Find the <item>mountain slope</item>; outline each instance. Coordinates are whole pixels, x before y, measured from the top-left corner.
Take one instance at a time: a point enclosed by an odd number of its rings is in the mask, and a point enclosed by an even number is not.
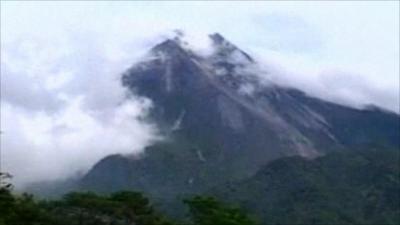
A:
[[[251,178],[229,184],[213,191],[219,197],[242,205],[250,211],[259,215],[266,224],[398,224],[400,217],[400,157],[398,149],[391,150],[382,148],[374,149],[360,149],[355,151],[337,152],[331,153],[323,157],[312,160],[308,160],[300,157],[292,157],[279,159],[264,167]]]
[[[399,143],[399,116],[393,113],[370,109],[360,110],[339,105],[308,96],[301,91],[272,84],[263,85],[252,68],[258,64],[254,59],[218,34],[210,35],[213,45],[213,53],[206,56],[198,54],[186,47],[183,41],[178,38],[166,40],[151,49],[147,58],[123,73],[122,84],[135,94],[151,99],[154,105],[148,118],[155,122],[167,139],[148,147],[140,157],[132,157],[116,155],[109,156],[97,163],[80,182],[80,188],[106,192],[124,189],[134,189],[146,192],[156,198],[173,200],[176,196],[203,192],[231,180],[239,180],[253,176],[259,169],[272,160],[283,157],[297,155],[308,158],[313,158],[334,150],[343,149],[358,145],[377,143],[398,147]]]

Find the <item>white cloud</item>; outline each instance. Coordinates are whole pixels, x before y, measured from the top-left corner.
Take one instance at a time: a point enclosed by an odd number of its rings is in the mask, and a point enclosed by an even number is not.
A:
[[[123,71],[134,62],[139,55],[140,51],[129,55],[118,55],[111,59],[109,54],[94,36],[81,38],[76,36],[69,38],[65,37],[62,41],[58,40],[48,40],[41,37],[33,37],[27,42],[11,42],[4,44],[1,71],[1,128],[2,132],[1,143],[3,168],[14,175],[14,182],[19,186],[36,180],[52,180],[70,176],[80,172],[84,172],[100,159],[108,155],[117,153],[128,154],[141,152],[145,146],[159,138],[156,127],[143,120],[152,103],[148,100],[132,96],[121,86],[120,77]]]
[[[267,81],[277,83],[283,86],[294,87],[304,91],[312,96],[349,106],[357,108],[362,108],[371,104],[387,109],[394,112],[400,113],[399,98],[399,82],[395,81],[399,78],[393,77],[394,82],[383,77],[368,76],[370,73],[361,73],[331,65],[328,63],[318,63],[310,59],[297,54],[284,54],[274,51],[265,51],[261,53],[256,50],[252,52],[257,61],[261,62],[260,67],[254,68],[254,72]]]
[[[35,181],[39,179],[50,180],[73,175],[85,171],[96,162],[107,155],[115,153],[130,154],[142,151],[143,146],[154,140],[157,134],[155,128],[148,124],[142,122],[138,119],[143,115],[149,106],[148,102],[142,100],[128,101],[114,109],[113,114],[108,121],[100,121],[91,112],[82,108],[82,97],[71,100],[63,111],[54,116],[40,112],[28,114],[7,103],[2,103],[2,127],[4,131],[1,146],[3,150],[3,166],[16,176],[14,181],[18,184]]]

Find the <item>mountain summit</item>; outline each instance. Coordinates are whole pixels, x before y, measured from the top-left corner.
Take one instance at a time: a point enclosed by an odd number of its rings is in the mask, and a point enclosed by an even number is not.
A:
[[[122,75],[122,84],[133,93],[151,99],[154,105],[148,118],[156,123],[167,139],[147,148],[143,156],[135,159],[119,155],[108,156],[95,165],[81,181],[81,188],[106,192],[124,189],[132,189],[144,191],[156,198],[171,200],[179,195],[202,192],[231,180],[240,180],[251,176],[272,160],[286,156],[299,155],[306,158],[314,158],[328,152],[371,143],[379,143],[391,146],[399,146],[399,115],[375,110],[359,110],[329,102],[307,95],[302,91],[273,84],[262,85],[256,70],[250,69],[258,63],[249,55],[228,41],[221,34],[214,34],[209,36],[213,44],[212,54],[205,56],[187,48],[179,37],[166,40],[152,48],[147,59],[134,65]]]

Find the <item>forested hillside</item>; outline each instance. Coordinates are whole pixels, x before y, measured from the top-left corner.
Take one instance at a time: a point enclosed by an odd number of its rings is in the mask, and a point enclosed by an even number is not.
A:
[[[0,196],[0,225],[28,225],[33,224],[50,225],[117,225],[121,224],[150,225],[251,225],[255,224],[276,225],[330,224],[379,225],[400,224],[400,162],[398,149],[375,148],[371,147],[354,150],[337,151],[312,160],[297,156],[278,159],[267,165],[251,178],[217,187],[200,196],[189,195],[172,203],[170,210],[181,210],[175,214],[185,215],[178,218],[171,218],[171,213],[165,214],[165,208],[160,208],[139,192],[121,191],[104,195],[100,195],[90,192],[76,192],[70,193],[59,199],[49,201],[37,200],[29,194],[15,195],[11,194],[11,186],[3,180]],[[185,206],[185,210],[176,206],[177,202]]]
[[[58,200],[35,200],[34,196],[28,194],[16,195],[11,193],[12,186],[3,182],[0,191],[0,225],[213,225],[217,224],[224,225],[256,225],[255,220],[238,208],[224,204],[211,197],[194,196],[183,201],[188,209],[187,217],[179,221],[171,219],[161,214],[155,210],[150,201],[139,192],[123,191],[118,192],[108,195],[99,195],[89,192],[74,192],[67,194]],[[5,174],[1,174],[3,179]]]
[[[363,148],[358,150],[335,152],[313,160],[309,160],[299,157],[290,157],[277,160],[264,167],[253,177],[240,182],[232,183],[216,191],[219,197],[232,202],[240,203],[242,206],[260,216],[266,224],[387,224],[400,224],[400,161],[398,149],[370,148]]]

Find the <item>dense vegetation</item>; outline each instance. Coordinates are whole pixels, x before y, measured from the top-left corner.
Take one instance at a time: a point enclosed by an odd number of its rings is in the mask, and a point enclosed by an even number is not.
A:
[[[267,165],[254,176],[244,181],[232,183],[216,191],[218,198],[237,203],[243,207],[259,216],[264,223],[273,225],[280,224],[334,224],[360,224],[364,225],[368,224],[377,225],[400,224],[400,164],[399,151],[379,148],[363,148],[358,150],[335,152],[313,160],[309,160],[299,157],[290,157],[277,160]]]
[[[400,165],[399,150],[375,148],[348,151],[337,151],[322,157],[311,160],[295,156],[279,159],[265,166],[255,175],[242,181],[229,183],[211,190],[206,195],[214,197],[193,196],[186,196],[183,201],[186,209],[170,207],[174,210],[178,210],[184,216],[179,219],[163,212],[139,192],[122,191],[101,195],[90,192],[72,192],[57,200],[45,201],[37,201],[30,194],[15,195],[11,193],[12,186],[6,182],[4,173],[0,190],[0,225],[139,225],[254,225],[259,223],[236,205],[258,217],[263,225],[308,225],[312,224],[329,225],[391,225],[400,224]],[[223,199],[223,203],[216,199]]]
[[[0,188],[0,225],[217,225],[256,225],[255,221],[244,213],[238,208],[228,206],[211,197],[202,197],[198,196],[184,200],[189,209],[189,215],[186,220],[178,222],[168,218],[156,212],[150,203],[148,199],[138,192],[124,191],[117,192],[109,195],[99,195],[88,192],[81,193],[73,192],[66,195],[61,200],[45,201],[35,201],[32,195],[24,194],[17,196],[13,195],[10,190],[11,186],[7,184]]]

